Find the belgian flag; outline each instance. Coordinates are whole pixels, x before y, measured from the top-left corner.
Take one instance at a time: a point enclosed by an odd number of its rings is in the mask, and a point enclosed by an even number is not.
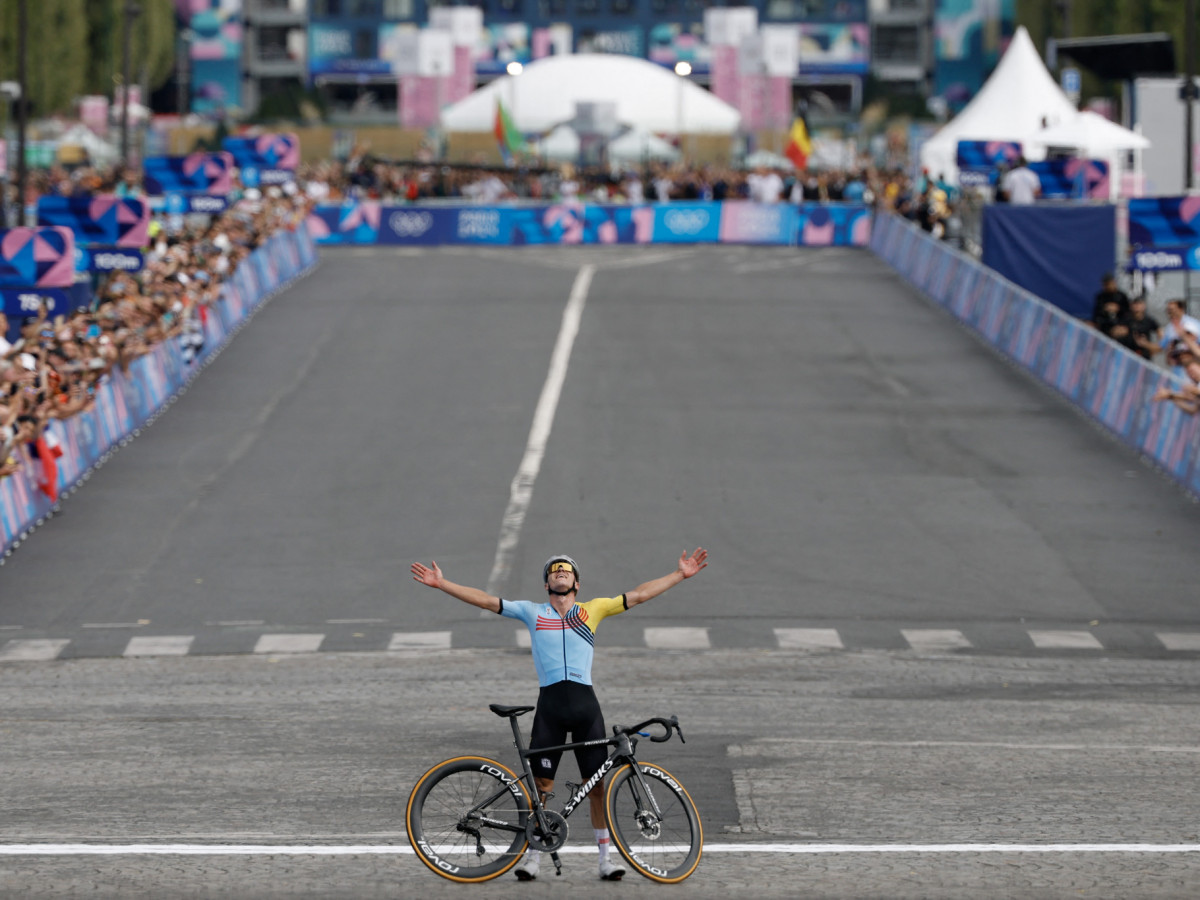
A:
[[[812,151],[812,146],[806,119],[803,113],[799,112],[794,119],[789,134],[789,139],[784,152],[798,171],[806,169],[807,161]]]

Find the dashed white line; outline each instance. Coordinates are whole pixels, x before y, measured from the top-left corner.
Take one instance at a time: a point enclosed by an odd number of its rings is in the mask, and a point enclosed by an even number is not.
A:
[[[653,649],[711,649],[707,627],[647,627],[644,631],[644,638],[646,646]]]
[[[311,653],[317,651],[325,636],[321,634],[267,634],[261,636],[256,643],[254,652],[261,654],[278,654]]]
[[[1035,646],[1041,649],[1103,649],[1102,645],[1092,632],[1084,631],[1052,630],[1029,630],[1029,635]]]
[[[188,654],[195,636],[146,636],[131,638],[122,654],[126,657],[159,656],[182,656]]]
[[[774,633],[780,649],[822,650],[843,649],[843,643],[837,630],[830,628],[775,628]]]
[[[922,652],[933,652],[956,649],[969,648],[972,644],[961,631],[950,629],[901,629],[902,634],[912,649]]]
[[[62,651],[71,642],[66,639],[26,639],[24,640],[9,640],[0,650],[0,661],[43,661],[56,659]]]
[[[439,631],[437,632],[395,632],[389,642],[388,651],[392,652],[406,650],[451,650],[451,631]]]

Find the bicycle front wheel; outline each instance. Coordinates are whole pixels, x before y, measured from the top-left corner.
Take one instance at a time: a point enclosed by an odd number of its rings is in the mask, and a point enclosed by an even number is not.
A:
[[[486,758],[470,756],[448,760],[434,767],[419,779],[409,798],[406,816],[406,825],[410,842],[418,858],[435,873],[457,882],[478,882],[497,877],[515,866],[527,846],[525,831],[531,808],[529,796],[521,779],[501,763]]]
[[[660,883],[678,883],[692,874],[699,862],[703,841],[702,826],[695,806],[683,785],[660,766],[639,762],[637,772],[630,763],[623,766],[610,778],[605,794],[605,811],[613,841],[621,856],[643,876]]]

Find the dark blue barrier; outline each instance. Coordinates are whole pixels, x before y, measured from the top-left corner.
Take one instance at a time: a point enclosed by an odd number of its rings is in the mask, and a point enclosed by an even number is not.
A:
[[[195,376],[203,359],[223,344],[237,325],[265,298],[316,263],[316,249],[305,225],[296,232],[279,232],[253,253],[224,285],[221,299],[210,312],[205,323],[206,340],[204,352],[190,364],[185,361],[177,338],[158,345],[152,352],[133,361],[126,372],[115,369],[99,385],[94,409],[65,420],[53,420],[48,426],[65,452],[57,462],[59,487],[77,483],[107,451],[139,427]],[[21,471],[0,481],[0,552],[7,554],[22,535],[50,512],[51,500],[37,488],[36,463],[24,445],[14,451],[22,463]]]
[[[154,196],[164,196],[170,194],[192,194],[222,196],[229,194],[233,190],[234,158],[229,152],[212,153],[198,152],[183,156],[171,156],[149,157],[143,161],[143,181],[147,194]]]
[[[64,227],[73,231],[77,245],[141,248],[148,243],[149,210],[143,200],[110,196],[93,196],[73,197],[43,196],[38,201],[36,210],[39,225]]]
[[[368,201],[318,207],[309,221],[314,238],[321,244],[494,245],[569,245],[586,244],[721,243],[820,246],[865,246],[869,240],[871,221],[869,208],[862,204],[759,204],[744,202],[689,202],[631,205],[596,204],[577,202],[537,205],[479,206],[419,205],[387,206]]]
[[[1113,270],[1116,258],[1115,207],[1108,205],[1024,205],[992,204],[984,208],[982,229],[983,263],[1020,286],[1075,316],[1091,318],[1094,297],[1103,275]]]
[[[1154,392],[1163,387],[1182,388],[1181,380],[1100,334],[1097,330],[1009,281],[995,271],[939,241],[900,217],[883,213],[876,217],[870,247],[903,277],[1009,357],[1086,412],[1132,448],[1152,459],[1191,493],[1200,497],[1200,416],[1190,415],[1168,402],[1153,401]]]

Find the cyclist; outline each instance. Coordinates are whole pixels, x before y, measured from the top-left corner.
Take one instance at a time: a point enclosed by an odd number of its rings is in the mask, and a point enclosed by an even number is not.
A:
[[[561,554],[550,557],[543,566],[543,578],[549,602],[507,601],[479,589],[456,584],[446,579],[435,561],[428,567],[416,562],[410,568],[415,581],[441,590],[466,603],[523,621],[531,634],[531,646],[540,687],[530,740],[530,749],[564,744],[569,731],[574,742],[605,738],[603,717],[592,686],[591,671],[595,631],[602,620],[656,597],[707,566],[707,551],[699,547],[692,553],[683,552],[674,571],[615,597],[578,602],[580,583],[579,567],[571,557]],[[626,869],[609,859],[610,838],[604,818],[602,783],[589,792],[590,816],[599,850],[599,874],[604,880],[620,880]],[[561,750],[532,758],[536,787],[543,797],[552,790]],[[607,757],[603,745],[575,750],[584,784],[600,767]],[[531,849],[514,871],[519,880],[535,880],[540,866],[540,852]]]

